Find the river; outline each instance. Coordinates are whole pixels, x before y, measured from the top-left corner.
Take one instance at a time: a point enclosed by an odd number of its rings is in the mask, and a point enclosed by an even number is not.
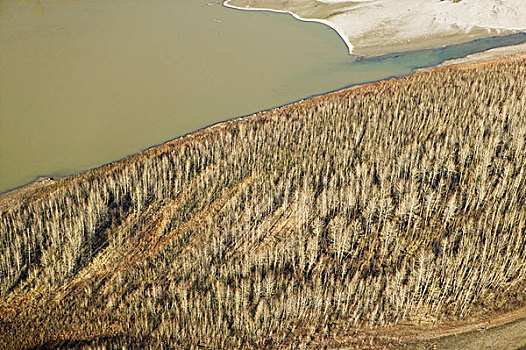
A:
[[[265,12],[249,12],[225,8],[216,0],[0,0],[0,193],[24,184],[42,176],[61,176],[71,174],[115,160],[216,122],[251,113],[350,85],[408,74],[415,68],[435,65],[442,61],[500,45],[526,42],[525,35],[485,40],[438,50],[428,50],[359,61],[349,56],[344,42],[329,28],[321,24],[300,22],[287,15]]]

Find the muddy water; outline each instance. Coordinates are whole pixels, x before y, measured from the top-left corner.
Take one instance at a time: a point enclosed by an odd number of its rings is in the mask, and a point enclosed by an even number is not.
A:
[[[0,0],[0,193],[45,175],[53,176],[70,174],[111,161],[216,122],[353,84],[407,73],[416,66],[432,65],[452,56],[433,51],[408,57],[398,55],[375,60],[355,62],[349,57],[344,43],[331,29],[320,24],[300,22],[289,16],[271,13],[238,11],[222,7],[217,0]]]

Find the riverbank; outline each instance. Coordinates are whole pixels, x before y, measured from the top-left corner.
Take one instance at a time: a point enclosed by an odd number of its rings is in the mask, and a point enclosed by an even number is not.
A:
[[[460,2],[444,1],[431,1],[419,2],[412,0],[364,0],[360,1],[330,0],[323,1],[307,0],[282,1],[274,0],[225,0],[224,5],[233,8],[248,10],[264,10],[290,14],[299,20],[319,22],[327,25],[336,31],[347,45],[350,53],[361,56],[372,57],[397,52],[413,51],[464,43],[474,40],[496,36],[503,36],[526,30],[526,7],[518,0],[512,0],[507,2],[464,0]]]
[[[272,13],[235,11],[220,5],[220,1],[158,0],[152,2],[116,0],[111,2],[89,1],[69,3],[46,0],[39,2],[45,11],[33,8],[34,1],[5,0],[0,13],[0,74],[3,83],[0,87],[0,113],[3,117],[0,133],[0,192],[5,192],[44,176],[60,178],[109,162],[203,127],[230,118],[284,105],[308,97],[367,82],[408,75],[416,68],[436,65],[444,60],[463,56],[488,48],[475,42],[464,47],[414,52],[369,60],[354,60],[348,56],[347,46],[324,24],[301,22],[290,16]],[[330,9],[345,8],[340,4],[332,4]]]
[[[525,44],[513,45],[488,50],[473,54],[457,59],[447,60],[435,66],[415,70],[413,73],[386,79],[380,79],[376,81],[359,84],[316,95],[277,107],[260,111],[256,113],[240,117],[236,117],[224,121],[220,121],[161,144],[149,147],[139,153],[129,155],[97,167],[67,176],[59,176],[57,175],[41,177],[25,185],[21,185],[15,188],[0,192],[0,209],[7,207],[10,204],[32,195],[29,195],[32,191],[45,193],[50,186],[55,184],[59,181],[79,176],[85,174],[89,174],[98,169],[106,169],[114,164],[125,162],[139,156],[145,152],[149,153],[169,145],[190,141],[202,135],[227,129],[235,123],[246,121],[254,122],[268,111],[277,110],[293,106],[304,101],[314,101],[325,96],[331,96],[335,94],[346,94],[348,91],[366,89],[373,85],[381,85],[387,83],[393,79],[399,79],[408,78],[416,74],[427,73],[431,73],[435,71],[452,67],[459,69],[471,69],[477,66],[483,66],[503,61],[513,61],[519,59],[523,59],[526,55],[526,42]]]
[[[307,96],[337,89],[348,84],[380,79],[383,67],[373,66],[365,72],[353,72],[344,48],[339,38],[320,24],[302,23],[289,16],[264,13],[241,13],[220,5],[219,1],[210,7],[207,0],[156,0],[146,3],[140,0],[91,1],[71,2],[46,0],[40,1],[3,0],[0,15],[0,113],[0,192],[5,192],[44,176],[59,177],[76,173],[114,160],[222,120],[289,103]]]

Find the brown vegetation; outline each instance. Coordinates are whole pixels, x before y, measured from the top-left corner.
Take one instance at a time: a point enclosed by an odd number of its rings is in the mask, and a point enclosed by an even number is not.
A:
[[[371,340],[363,330],[400,324],[438,325],[449,321],[480,317],[492,312],[505,312],[523,305],[526,287],[526,211],[523,206],[526,192],[526,61],[522,60],[480,66],[475,70],[448,68],[332,94],[221,124],[109,165],[52,184],[10,201],[0,208],[0,343],[8,349],[33,348],[175,348],[263,348],[337,346],[336,338],[348,345],[365,346]]]

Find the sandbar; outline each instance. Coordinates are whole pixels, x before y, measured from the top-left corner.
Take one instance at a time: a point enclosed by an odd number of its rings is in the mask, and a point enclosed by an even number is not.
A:
[[[526,4],[521,0],[463,0],[459,1],[445,0],[327,0],[225,0],[224,5],[228,7],[246,10],[262,10],[287,13],[302,21],[313,21],[328,25],[338,33],[348,47],[350,54],[368,57],[379,56],[392,53],[428,49],[463,43],[484,38],[509,35],[514,33],[526,31]]]

